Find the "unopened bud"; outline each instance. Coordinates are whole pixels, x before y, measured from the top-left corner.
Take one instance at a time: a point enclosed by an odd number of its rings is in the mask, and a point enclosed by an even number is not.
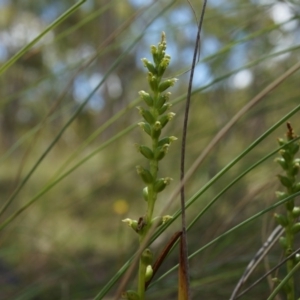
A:
[[[136,168],[137,172],[141,177],[144,182],[144,183],[149,184],[153,182],[153,177],[149,171],[141,166],[137,166]]]
[[[151,265],[153,260],[153,254],[149,248],[146,248],[143,252],[141,256],[141,262],[146,266]]]
[[[145,280],[145,282],[147,282],[152,278],[153,274],[153,270],[151,265],[148,265],[146,269]]]
[[[131,218],[127,218],[121,221],[125,223],[135,231],[137,231],[138,222],[135,220],[129,219]]]
[[[147,59],[146,58],[142,58],[141,60],[146,68],[152,73],[155,74],[157,73],[156,69],[152,63]]]
[[[160,116],[161,115],[169,109],[169,108],[173,105],[169,103],[165,103],[159,110],[158,112]]]
[[[166,178],[161,178],[155,181],[154,185],[153,190],[158,193],[164,190],[166,186],[170,184],[173,179],[169,177],[164,177]]]
[[[160,83],[158,87],[158,91],[160,92],[164,92],[167,89],[175,84],[177,80],[176,78],[171,78],[173,79],[166,80]]]
[[[153,106],[153,99],[150,94],[145,92],[146,91],[140,91],[139,94],[142,100],[144,100],[147,105],[151,107]]]
[[[147,134],[151,136],[151,127],[149,123],[141,122],[139,122],[138,125],[141,129],[142,128],[143,131],[147,133]]]

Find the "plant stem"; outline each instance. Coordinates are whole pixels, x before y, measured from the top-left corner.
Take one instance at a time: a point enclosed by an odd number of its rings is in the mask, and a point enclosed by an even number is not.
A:
[[[294,223],[294,219],[292,213],[288,209],[287,214],[288,222],[288,226],[286,229],[286,236],[288,249],[286,252],[286,256],[289,256],[291,251],[293,251],[294,241],[294,235],[291,229]],[[288,279],[287,284],[287,300],[295,300],[295,291],[294,280],[294,276],[292,276]],[[286,266],[287,270],[287,274],[290,274],[294,267],[295,266],[293,257],[287,261]],[[294,199],[290,201],[294,202]]]
[[[142,261],[140,258],[139,265],[138,282],[138,295],[139,293],[140,300],[144,300],[145,292],[145,278],[146,268],[145,263],[144,265]]]

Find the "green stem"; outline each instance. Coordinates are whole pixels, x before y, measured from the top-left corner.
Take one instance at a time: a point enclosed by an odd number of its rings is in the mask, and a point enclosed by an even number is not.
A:
[[[294,219],[292,213],[288,209],[287,214],[288,222],[288,226],[286,229],[286,237],[288,248],[286,252],[286,256],[288,256],[291,254],[289,253],[293,251],[294,245],[294,235],[292,231],[292,227],[294,223]],[[287,296],[287,300],[295,300],[295,289],[294,278],[292,275],[287,281],[287,293],[286,291]],[[293,257],[287,261],[286,266],[287,270],[287,274],[290,274],[295,266]]]
[[[144,300],[145,294],[145,281],[146,267],[143,263],[141,259],[140,258],[139,265],[138,282],[138,292],[140,299],[140,300]]]

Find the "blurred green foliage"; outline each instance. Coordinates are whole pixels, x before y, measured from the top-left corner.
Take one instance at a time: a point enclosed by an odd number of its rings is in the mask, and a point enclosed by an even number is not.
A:
[[[1,216],[1,224],[40,193],[40,197],[1,231],[0,264],[1,299],[92,299],[138,247],[134,233],[121,223],[130,208],[130,217],[138,219],[145,206],[135,168],[142,160],[136,153],[134,143],[144,143],[144,137],[135,124],[140,121],[135,108],[138,102],[138,91],[146,88],[144,67],[140,59],[148,55],[150,45],[158,42],[162,30],[167,33],[168,53],[173,57],[167,77],[176,77],[180,80],[172,90],[176,120],[166,129],[177,137],[181,136],[184,103],[201,5],[200,1],[123,1],[89,0],[51,31],[1,75],[0,87],[0,131],[1,135],[0,158],[0,196],[2,207],[66,124],[78,112],[76,116]],[[299,61],[299,24],[300,5],[294,1],[259,1],[239,0],[223,2],[209,1],[204,23],[199,64],[196,69],[187,143],[187,166],[191,165],[219,130],[253,97]],[[194,299],[228,299],[244,268],[260,246],[274,225],[271,212],[263,217],[230,235],[191,260],[192,293]],[[299,73],[295,73],[244,115],[214,149],[186,185],[187,198],[191,196],[257,138],[299,104]],[[228,229],[275,202],[276,176],[281,170],[269,159],[244,177],[222,196],[189,232],[189,251],[192,253]],[[0,1],[0,65],[4,63],[39,34],[52,22],[73,5],[73,1],[23,1]],[[207,203],[237,176],[268,153],[276,149],[276,138],[283,135],[286,130],[284,124],[266,138],[243,159],[221,178],[187,210],[188,221],[192,220]],[[149,290],[149,299],[174,299],[176,295],[176,274],[172,273]],[[173,187],[178,186],[179,172],[180,142],[176,141],[166,159],[160,172],[173,175]],[[177,219],[154,243],[153,249],[159,252],[173,232],[181,228]],[[270,292],[266,280],[242,299],[265,299]],[[162,266],[161,274],[178,263],[176,250]],[[265,264],[275,265],[279,260],[281,248],[275,247]],[[289,119],[296,133],[300,133],[299,112]],[[262,264],[249,281],[254,281],[266,271]],[[179,201],[175,201],[168,213],[175,212],[179,207]],[[170,188],[162,193],[167,200]],[[159,210],[165,203],[157,203]]]

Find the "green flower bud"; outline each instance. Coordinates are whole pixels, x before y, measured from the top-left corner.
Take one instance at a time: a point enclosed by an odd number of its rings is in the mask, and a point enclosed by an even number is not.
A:
[[[139,112],[141,115],[148,123],[153,124],[155,121],[155,119],[151,112],[149,110],[145,110],[145,109],[141,107],[137,107],[137,108],[139,111]]]
[[[295,184],[294,185],[292,189],[292,192],[295,193],[299,192],[300,190],[300,182],[298,182]]]
[[[288,220],[286,216],[279,214],[275,213],[274,216],[274,217],[278,224],[284,227],[288,226]]]
[[[299,170],[299,164],[293,164],[293,166],[290,172],[291,177],[292,176],[296,176],[298,174]]]
[[[162,128],[165,127],[165,126],[175,115],[176,114],[171,112],[167,114],[162,116],[163,117],[160,117],[159,121],[160,121]]]
[[[174,85],[177,80],[176,78],[171,78],[173,79],[166,80],[160,83],[159,82],[158,89],[159,92],[163,92],[169,88],[169,87],[174,86]]]
[[[284,170],[288,170],[288,165],[284,159],[282,158],[276,158],[274,161],[278,163]]]
[[[277,285],[282,282],[281,281],[279,278],[275,277],[276,278],[272,278],[272,281]]]
[[[160,122],[158,121],[157,120],[153,126],[152,135],[153,138],[158,139],[161,133],[161,130],[162,126]]]
[[[137,168],[136,166],[137,172],[141,177],[144,182],[144,183],[148,184],[153,183],[154,180],[153,177],[149,171],[145,169],[141,166],[137,166]]]
[[[162,224],[164,224],[168,222],[169,220],[173,219],[173,217],[169,215],[166,215],[162,217]]]
[[[284,158],[287,163],[289,163],[292,159],[292,157],[289,152],[283,149],[282,148],[279,152],[282,157]]]
[[[281,175],[277,175],[277,176],[280,181],[282,185],[288,188],[291,188],[293,184],[293,183],[288,177]]]
[[[139,94],[142,100],[144,100],[147,105],[151,107],[153,106],[153,99],[150,94],[145,92],[146,91],[140,91]]]
[[[164,57],[165,56],[166,44],[164,41],[163,43],[159,43],[158,46],[158,65],[159,65],[161,61]]]
[[[171,57],[169,55],[165,55],[162,59],[158,67],[158,76],[162,76],[164,73],[170,62]]]
[[[143,131],[147,133],[147,134],[151,136],[151,127],[149,123],[141,122],[139,122],[138,125],[141,129],[142,128]]]
[[[138,223],[138,221],[127,218],[121,221],[125,223],[135,231],[137,231]]]
[[[169,103],[165,103],[158,111],[159,115],[161,115],[169,109],[169,108],[173,105]]]
[[[285,203],[286,208],[288,211],[292,211],[294,207],[294,201],[292,200],[290,200]]]
[[[277,198],[277,199],[282,200],[288,197],[289,195],[288,194],[284,192],[276,191],[275,194]]]
[[[152,54],[156,54],[157,52],[157,47],[155,45],[151,45],[150,48],[150,50]]]
[[[146,146],[142,145],[140,145],[136,144],[139,151],[144,157],[150,160],[153,159],[154,156],[152,150]]]
[[[148,202],[148,187],[145,187],[143,190],[143,196],[146,202],[147,200]]]
[[[280,146],[284,146],[286,143],[284,139],[280,138],[278,138],[277,141],[279,145]]]
[[[284,237],[280,237],[279,239],[279,243],[284,250],[286,250],[288,246],[287,243],[286,238]]]
[[[161,178],[155,181],[154,185],[153,190],[158,193],[164,190],[166,186],[170,184],[173,179],[169,177],[164,177],[166,178]]]
[[[296,164],[300,165],[300,158],[295,158],[293,162],[295,164]]]
[[[158,109],[160,109],[165,103],[166,102],[169,100],[171,94],[172,93],[168,92],[164,94],[160,94],[160,95],[155,104],[155,107]]]
[[[158,54],[158,50],[156,46],[153,45],[150,47],[154,63],[156,64],[154,65],[159,65]]]
[[[295,143],[297,142],[293,143],[289,145],[289,148],[291,155],[295,155],[299,150],[299,143]]]
[[[292,211],[292,214],[295,219],[299,217],[300,215],[300,207],[296,206],[295,206]]]
[[[128,291],[122,293],[122,297],[123,299],[132,300],[140,300],[140,298],[137,292],[136,292],[132,290],[128,290]]]
[[[158,67],[165,55],[166,45],[160,43],[159,45],[158,43],[157,59],[157,67]]]
[[[160,140],[159,139],[158,146],[163,146],[165,144],[171,144],[171,142],[175,141],[178,139],[174,136],[169,136],[171,137],[165,137]]]
[[[165,224],[166,223],[170,220],[174,218],[173,217],[169,215],[166,215],[162,217],[160,216],[156,217],[152,219],[151,224],[155,224],[156,226],[160,226]]]
[[[293,228],[291,228],[293,233],[295,234],[299,232],[300,230],[300,223],[296,223],[291,227]]]
[[[164,144],[164,145],[155,149],[154,154],[154,158],[158,160],[160,160],[167,154],[169,146],[169,144]]]
[[[151,265],[148,265],[146,269],[145,280],[145,282],[147,282],[152,278],[153,274],[153,270]]]
[[[152,63],[148,60],[146,58],[142,58],[141,60],[146,68],[149,69],[147,70],[153,74],[156,74],[157,73],[156,69]]]
[[[156,76],[154,75],[150,72],[148,74],[148,82],[152,91],[155,92],[157,92],[158,88],[158,84],[159,82]]]
[[[143,264],[143,265],[147,266],[152,264],[153,258],[153,254],[149,248],[146,248],[143,252],[141,256],[141,261]]]

